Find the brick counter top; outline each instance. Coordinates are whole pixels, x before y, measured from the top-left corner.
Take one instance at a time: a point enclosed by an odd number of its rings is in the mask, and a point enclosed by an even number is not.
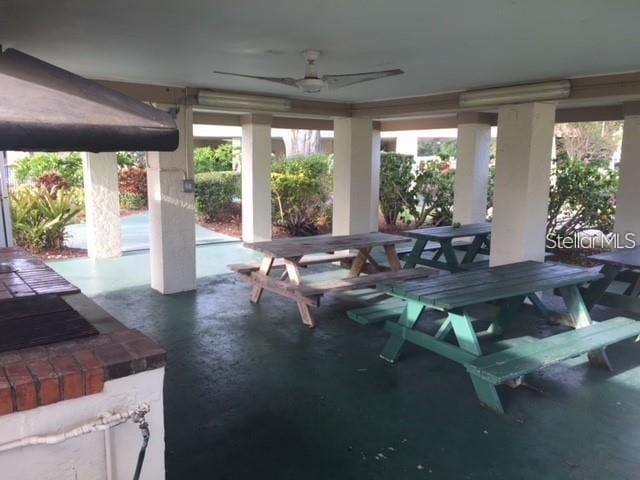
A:
[[[166,364],[166,352],[157,344],[136,329],[121,329],[113,332],[77,340],[7,352],[0,354],[0,415],[26,410],[61,401],[101,392],[106,381],[161,367]]]

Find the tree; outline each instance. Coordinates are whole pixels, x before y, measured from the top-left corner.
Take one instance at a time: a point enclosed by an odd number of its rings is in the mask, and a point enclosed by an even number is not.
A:
[[[588,122],[565,124],[557,124],[555,133],[558,138],[558,148],[557,157],[560,159],[573,159],[585,161],[592,160],[608,160],[613,158],[620,145],[622,129],[622,122],[618,121],[613,121],[609,122]]]
[[[400,214],[406,209],[410,209],[415,205],[414,196],[412,189],[412,185],[415,178],[413,171],[413,156],[393,153],[382,153],[381,158],[380,183],[380,208],[387,225],[395,225]]]
[[[287,157],[311,155],[321,153],[321,138],[319,130],[307,130],[291,129],[284,132],[283,139]]]

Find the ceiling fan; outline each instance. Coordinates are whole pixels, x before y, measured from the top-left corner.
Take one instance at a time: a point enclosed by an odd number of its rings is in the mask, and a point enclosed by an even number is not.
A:
[[[304,50],[302,54],[306,62],[305,73],[304,77],[299,79],[288,77],[272,77],[251,75],[219,71],[214,71],[213,73],[232,76],[262,80],[294,87],[296,87],[306,93],[318,93],[326,88],[331,89],[336,89],[359,83],[386,77],[405,73],[399,69],[348,74],[328,75],[319,76],[317,68],[317,61],[321,52],[317,50]]]

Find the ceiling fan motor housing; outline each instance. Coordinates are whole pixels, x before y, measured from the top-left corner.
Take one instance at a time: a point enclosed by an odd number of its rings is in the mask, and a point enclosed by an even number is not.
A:
[[[327,85],[322,79],[318,78],[303,78],[296,82],[297,86],[305,93],[316,93],[322,91]]]

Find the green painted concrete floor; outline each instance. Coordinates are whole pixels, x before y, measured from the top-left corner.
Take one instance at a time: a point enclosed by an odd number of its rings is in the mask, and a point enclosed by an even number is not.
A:
[[[199,291],[163,297],[149,289],[145,254],[98,262],[82,259],[55,262],[50,265],[79,286],[117,319],[150,335],[169,351],[165,384],[166,462],[169,479],[396,479],[634,479],[640,477],[640,345],[628,341],[608,349],[616,371],[610,372],[589,368],[583,357],[556,365],[532,376],[528,382],[537,387],[501,390],[507,412],[501,417],[479,406],[463,367],[409,345],[395,366],[377,358],[387,337],[378,327],[363,327],[347,319],[345,309],[363,304],[353,297],[327,297],[317,313],[319,326],[311,331],[301,325],[295,304],[266,292],[259,306],[248,303],[249,287],[224,271],[224,264],[253,256],[238,245],[198,247]],[[526,311],[511,335],[544,335],[556,330]],[[597,308],[594,316],[601,320],[618,312]],[[547,305],[560,309],[557,299],[545,295]]]

